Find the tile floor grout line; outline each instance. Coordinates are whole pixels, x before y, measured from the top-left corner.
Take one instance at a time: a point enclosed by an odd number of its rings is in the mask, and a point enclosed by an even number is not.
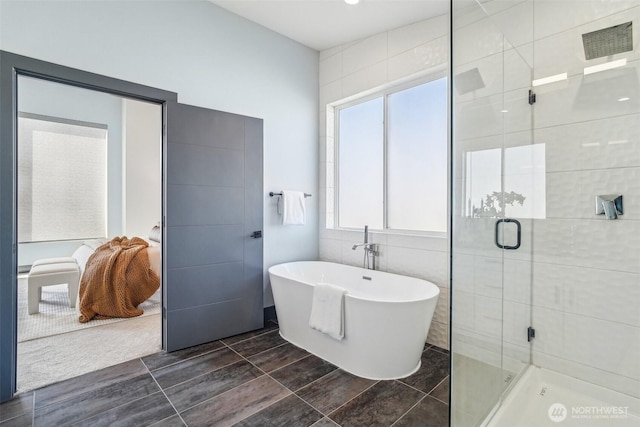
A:
[[[241,340],[236,342],[229,344],[223,341],[225,339],[220,339],[219,341],[228,346],[233,345],[235,345],[249,340],[255,338],[259,337],[278,330],[278,328],[274,328],[274,329],[269,330]],[[231,337],[226,337],[229,338],[233,338]],[[248,331],[251,332],[253,331]]]
[[[0,421],[0,425],[16,419],[23,416],[27,415],[27,412],[23,412],[10,418]],[[32,406],[31,415],[31,425],[33,426],[35,415],[35,410],[33,406]],[[32,405],[35,403],[35,390],[32,396]],[[11,401],[7,401],[6,403],[10,402]]]
[[[433,345],[428,349],[430,349],[444,355],[448,356],[451,354],[447,353],[449,352],[445,353],[446,349],[441,349],[441,348],[434,345]]]
[[[187,424],[173,403],[168,397],[165,392],[165,391],[160,385],[152,374],[151,372],[146,365],[144,365],[147,369],[148,373],[159,388],[161,393],[162,393],[176,413],[176,414],[183,423],[185,427]]]
[[[335,369],[316,379],[301,387],[296,390],[292,392],[296,392],[311,385],[312,384],[319,381],[325,377],[340,369],[340,368],[335,365],[331,364],[333,366],[335,366]],[[331,363],[327,361],[326,360],[312,354],[310,354],[310,356],[312,355],[328,363]]]
[[[258,353],[253,354],[250,356],[247,357],[253,357],[261,354],[274,349],[277,348],[278,348],[290,343],[286,342],[282,344],[280,344],[278,345],[268,349],[261,351]]]
[[[249,360],[241,354],[234,349],[229,346],[227,346],[229,350],[236,354],[237,355],[243,360],[253,366],[265,375],[268,375],[266,371],[265,371],[255,364]]]
[[[90,416],[86,416],[75,421],[68,425],[75,425],[81,422],[95,417],[99,415],[130,403],[138,401],[148,397],[154,394],[158,393],[158,391],[136,398],[127,402],[123,403],[117,405],[101,411]],[[106,385],[97,389],[82,393],[74,397],[49,404],[37,409],[42,409],[57,405],[58,406],[63,403],[76,398],[81,395],[88,394],[110,387],[118,385],[119,386],[126,380],[120,381]],[[160,390],[162,390],[153,377],[147,369],[147,372],[139,374],[134,377],[129,379],[138,378],[147,375],[149,375],[153,381],[157,384]],[[35,407],[33,411],[34,415],[33,420],[33,425],[35,425]],[[141,360],[141,358],[136,359],[131,359],[134,360]],[[35,402],[35,391],[34,393],[34,404]],[[144,365],[146,369],[146,365],[142,364]]]
[[[300,361],[312,356],[312,354],[310,353],[296,360],[281,366],[276,369],[274,369],[268,372],[266,371],[263,371],[268,374],[272,372],[274,372],[289,366]]]
[[[163,390],[166,388],[167,389],[178,386],[193,380],[220,370],[242,361],[243,360],[236,360],[236,361],[228,363],[219,367],[193,377],[175,384],[173,384],[169,386],[164,387]],[[152,372],[150,372],[152,375],[153,376]],[[154,376],[154,380],[156,379]],[[159,383],[158,384],[160,387]]]
[[[321,416],[320,420],[316,421],[317,422],[324,418],[329,418],[328,417],[324,412],[320,410],[300,396],[298,395],[296,391],[294,391],[276,379],[272,377],[269,373],[265,373],[265,375],[266,375],[274,381],[281,385],[291,392],[291,394],[285,397],[287,397],[291,395],[295,396],[320,414]],[[297,390],[302,390],[300,389],[307,387],[305,386]],[[329,373],[324,376],[331,374]],[[278,402],[274,402],[273,404],[274,404]],[[335,369],[334,371],[331,372],[335,372]],[[296,362],[291,362],[294,363]]]
[[[395,425],[405,416],[412,410],[421,402],[427,397],[426,395],[422,397],[413,405],[405,412],[395,421],[392,423],[390,427],[392,427]]]
[[[341,405],[331,411],[330,414],[335,412],[349,403],[376,385],[381,381],[383,380],[374,380],[375,382],[353,397],[345,402]],[[328,413],[328,415],[324,415],[333,421],[334,420],[330,418]],[[338,423],[334,421],[334,423],[336,423],[337,424]]]
[[[425,394],[429,395],[438,387],[446,380],[448,380],[449,376],[448,374],[445,378],[441,379],[443,380],[441,381],[427,393]]]
[[[188,361],[220,350],[224,348],[224,344],[222,347],[214,349],[195,355],[191,357],[168,364],[154,369],[152,370],[147,366],[142,357],[140,359],[145,365],[145,367],[150,371],[148,372],[153,372],[166,368],[176,365],[180,363]],[[150,355],[146,356],[143,357],[145,357],[152,356]],[[223,343],[219,340],[217,341],[220,341],[222,345]],[[166,354],[170,354],[167,351]],[[156,353],[154,354],[158,354],[160,353]]]
[[[404,382],[400,379],[396,379],[391,381],[396,381],[403,385],[404,385],[422,394],[427,395],[427,393],[411,385]],[[407,378],[409,377],[404,377]]]
[[[78,397],[81,395],[90,393],[99,389],[95,389],[88,391],[83,391],[69,397],[64,397],[59,400],[55,400],[52,402],[47,403],[37,408],[35,407],[36,401],[36,391],[46,389],[66,382],[73,383],[80,378],[102,370],[113,368],[122,364],[126,364],[131,362],[135,362],[136,360],[141,361],[139,357],[115,365],[109,366],[93,371],[87,372],[76,377],[69,378],[50,384],[44,385],[40,388],[25,392],[23,393],[33,392],[34,399],[33,404],[34,404],[33,411],[40,410],[52,405],[58,405]],[[148,369],[144,372],[137,373],[131,372],[124,375],[125,378],[121,378],[120,373],[115,377],[110,377],[106,379],[107,384],[99,388],[102,388],[116,385],[128,380],[138,377],[147,373]],[[146,369],[146,365],[142,362],[143,367]]]
[[[261,379],[261,378],[267,374],[265,374],[245,382],[245,383],[241,384],[223,392],[200,402],[189,407],[183,410],[182,413],[187,412],[188,411],[201,405],[215,398],[217,398],[224,395],[229,393],[239,387]],[[178,415],[182,414],[179,412],[178,411]],[[251,414],[252,416],[255,412]],[[183,418],[180,415],[181,419]],[[187,425],[186,423],[185,421],[185,425]]]
[[[322,418],[328,418],[328,415],[324,412],[319,409],[309,402],[302,397],[297,394],[297,392],[292,392],[293,394],[311,407],[315,410],[322,415]]]
[[[234,425],[241,422],[258,413],[264,410],[293,395],[296,395],[291,390],[285,387],[290,393],[280,398],[261,409],[259,409],[234,423]],[[268,373],[264,375],[268,376]]]
[[[448,406],[449,406],[449,403],[446,402],[442,400],[437,398],[437,397],[431,395],[427,395],[426,397],[430,397],[431,398]]]
[[[308,402],[302,398],[294,391],[282,383],[272,376],[267,372],[255,364],[251,361],[243,357],[243,356],[236,352],[239,356],[244,358],[246,361],[254,366],[272,380],[283,387],[291,393],[268,406],[262,409],[265,409],[285,398],[294,395],[315,410],[322,416],[321,419],[327,416],[326,415]],[[270,372],[274,372],[285,367],[304,359],[313,355],[309,353],[305,356],[299,359],[272,371]],[[243,420],[247,418],[246,416]],[[250,416],[254,414],[248,415]],[[233,349],[230,350],[234,351]]]
[[[170,416],[157,421],[152,424],[151,424],[146,427],[152,427],[157,425],[175,416],[178,416],[182,422],[183,422],[185,427],[187,426],[183,419],[182,419],[178,413],[174,415],[172,415]]]
[[[87,417],[72,422],[69,426],[74,426],[78,424],[99,416],[103,414],[113,410],[132,403],[136,402],[154,395],[159,393],[162,391],[161,389],[157,391],[147,395],[136,398],[132,400],[115,406]]]
[[[317,408],[297,394],[297,392],[288,387],[265,371],[258,367],[260,369],[271,379],[284,387],[288,390],[294,395],[322,415],[322,418],[326,417],[326,414]],[[292,364],[298,362],[313,355],[310,353],[305,356],[295,361],[283,366],[270,372],[274,372]],[[334,370],[304,386],[298,389],[298,391],[306,387],[316,381],[336,371]]]
[[[264,374],[238,385],[230,389],[211,397],[202,401],[183,410],[182,412],[185,412],[205,403],[210,400],[218,397],[228,393],[236,389],[237,387],[248,384],[261,378],[264,376],[267,376],[271,378],[268,374],[258,367],[249,361],[236,351],[227,344],[221,341],[226,347],[240,357],[242,359],[233,363],[237,363],[243,361],[247,362]],[[285,387],[289,391],[291,390]],[[248,416],[255,414],[253,413]]]

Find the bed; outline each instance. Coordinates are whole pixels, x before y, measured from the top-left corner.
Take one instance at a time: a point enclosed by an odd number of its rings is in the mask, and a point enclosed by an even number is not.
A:
[[[159,227],[154,227],[148,239],[119,237],[111,239],[95,239],[86,241],[71,255],[77,262],[80,269],[80,322],[84,323],[94,319],[117,317],[134,317],[142,314],[145,306],[161,303],[161,289],[159,281],[161,276],[161,251]]]
[[[84,241],[82,245],[73,253],[72,257],[76,259],[80,267],[81,275],[83,274],[88,260],[97,248],[108,241],[108,239],[96,239]],[[149,244],[147,251],[151,268],[160,278],[161,276],[161,248],[160,243],[150,240],[146,240]]]

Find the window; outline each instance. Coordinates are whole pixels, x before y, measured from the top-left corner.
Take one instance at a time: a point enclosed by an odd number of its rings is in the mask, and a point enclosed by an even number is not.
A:
[[[107,130],[105,125],[86,123],[20,113],[18,120],[18,239],[20,243],[29,242],[97,238],[106,237]]]
[[[447,79],[442,77],[401,90],[392,90],[371,98],[336,108],[337,133],[337,224],[343,228],[361,228],[366,224],[375,229],[381,229],[439,232],[447,232],[447,164],[448,131],[447,110]]]

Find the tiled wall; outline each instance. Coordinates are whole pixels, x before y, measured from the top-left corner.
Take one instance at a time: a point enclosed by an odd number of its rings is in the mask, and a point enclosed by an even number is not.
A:
[[[366,92],[381,88],[399,81],[422,75],[430,70],[445,69],[448,65],[449,39],[448,32],[449,16],[441,16],[404,27],[375,35],[368,38],[325,50],[320,53],[320,133],[319,137],[320,177],[320,222],[319,227],[321,260],[361,266],[363,261],[362,249],[352,250],[353,244],[362,242],[364,234],[360,231],[336,230],[331,227],[334,209],[334,156],[332,115],[326,105]],[[380,245],[379,266],[380,270],[426,279],[438,285],[441,291],[427,342],[445,348],[449,347],[449,245],[447,237],[432,237],[379,233],[373,233],[372,240]]]
[[[640,208],[640,54],[638,50],[640,18],[640,4],[636,1],[606,2],[595,1],[575,2],[569,20],[565,4],[557,2],[535,2],[534,78],[565,72],[570,74],[566,83],[541,87],[538,92],[534,136],[536,143],[545,143],[547,156],[547,220],[536,221],[534,232],[533,283],[533,319],[540,334],[533,346],[533,363],[640,397]],[[634,20],[634,51],[589,61],[588,66],[627,57],[628,65],[623,68],[588,76],[582,74],[584,63],[581,42],[581,34]],[[595,195],[623,193],[625,213],[616,221],[607,221],[594,215]],[[624,96],[631,97],[626,103],[617,100]]]
[[[523,249],[506,255],[504,272],[489,267],[489,274],[480,274],[493,257],[499,263],[501,255],[491,248],[492,236],[490,224],[469,226],[468,219],[459,218],[454,236],[469,232],[474,235],[454,240],[454,331],[475,332],[496,342],[501,333],[498,328],[502,316],[507,351],[527,348],[525,334],[529,300],[532,304],[531,318],[537,334],[533,344],[533,363],[635,396],[640,396],[640,201],[640,60],[638,31],[634,31],[634,51],[585,62],[581,34],[633,20],[635,28],[640,25],[639,1],[582,1],[578,2],[526,0],[518,2],[487,4],[488,18],[481,13],[461,15],[455,26],[454,74],[478,67],[486,87],[457,98],[454,116],[456,143],[455,163],[461,153],[486,146],[545,144],[546,218],[523,221]],[[624,215],[615,222],[594,214],[596,194],[624,194]],[[536,88],[537,102],[530,108],[526,100],[531,79],[567,72],[569,80]],[[584,77],[583,67],[623,58],[628,60],[626,67]],[[501,299],[477,281],[493,274],[498,281],[504,275],[504,308],[492,303]],[[482,327],[481,319],[491,320],[494,306],[495,327]],[[456,194],[463,188],[463,175],[457,173]],[[490,9],[507,4],[508,10]],[[461,208],[462,199],[453,200]]]

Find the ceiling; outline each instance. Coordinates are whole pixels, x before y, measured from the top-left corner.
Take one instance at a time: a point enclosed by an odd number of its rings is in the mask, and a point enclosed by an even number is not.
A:
[[[356,5],[348,5],[342,0],[208,0],[213,3],[234,13],[312,48],[319,51],[362,38],[446,13],[449,6],[449,0],[362,0]]]

